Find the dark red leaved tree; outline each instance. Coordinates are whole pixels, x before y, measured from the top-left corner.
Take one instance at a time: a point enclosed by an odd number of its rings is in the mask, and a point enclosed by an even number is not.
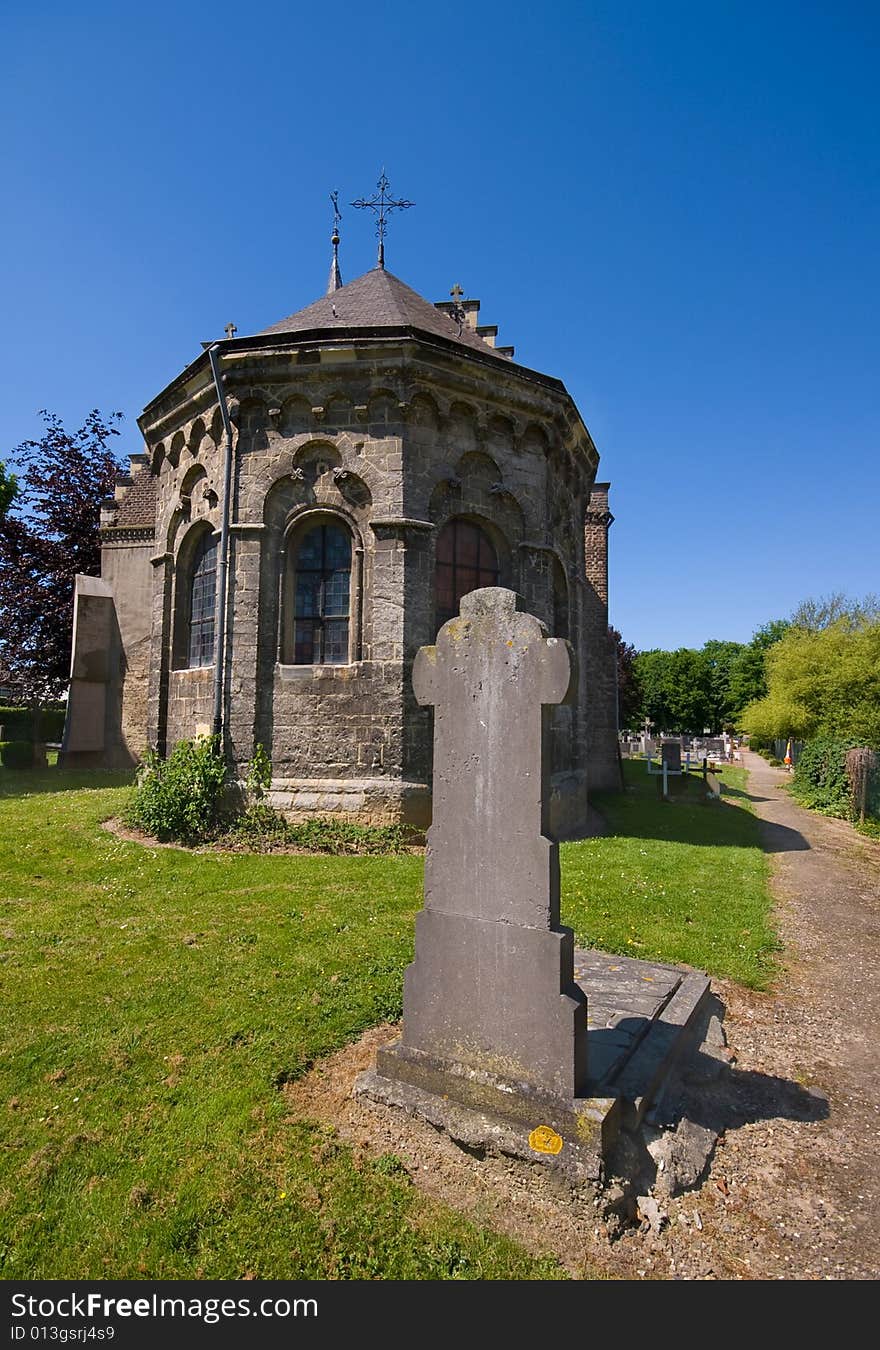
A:
[[[641,719],[641,692],[635,668],[636,649],[632,644],[626,643],[619,631],[609,624],[609,636],[615,645],[617,665],[618,707],[618,728],[629,729],[636,727]]]
[[[101,500],[111,494],[121,465],[108,446],[123,415],[115,412],[106,418],[94,409],[77,432],[67,433],[59,417],[44,410],[40,413],[47,429],[39,440],[25,441],[10,456],[18,472],[17,492],[9,511],[0,520],[0,667],[6,680],[19,689],[21,697],[35,708],[63,693],[69,681],[74,579],[77,573],[97,575],[100,569],[99,521]]]

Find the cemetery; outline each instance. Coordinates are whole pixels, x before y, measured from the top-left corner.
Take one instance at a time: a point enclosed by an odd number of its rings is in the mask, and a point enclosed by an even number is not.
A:
[[[13,1010],[5,1095],[10,1142],[3,1231],[6,1268],[48,1278],[112,1271],[114,1277],[279,1277],[291,1267],[311,1278],[546,1278],[598,1272],[601,1252],[562,1257],[551,1237],[473,1216],[466,1198],[450,1208],[424,1195],[384,1136],[407,1119],[485,1171],[515,1165],[523,1174],[507,1181],[512,1196],[535,1173],[567,1194],[580,1220],[634,1233],[656,1204],[644,1168],[673,1187],[692,1185],[708,1165],[716,1133],[703,1122],[684,1135],[675,1062],[695,1064],[715,1083],[725,1061],[724,1035],[705,972],[760,988],[773,976],[775,940],[755,818],[733,800],[717,813],[687,803],[670,815],[636,764],[628,793],[602,801],[612,827],[606,837],[557,845],[545,835],[547,722],[570,686],[570,656],[508,590],[475,591],[415,665],[415,697],[435,707],[435,824],[424,865],[425,907],[417,917],[414,955],[411,923],[422,903],[423,859],[412,852],[390,857],[266,857],[145,846],[102,829],[130,797],[130,774],[20,772],[3,779],[4,838],[20,841],[4,858],[4,971]],[[404,1020],[345,1097],[373,1115],[372,1135],[355,1148],[341,1127],[289,1106],[319,1068],[377,1024],[394,1023]],[[474,828],[473,801],[480,800],[483,828]]]
[[[872,1260],[863,1222],[846,1231],[831,1221],[850,1204],[835,1179],[832,1077],[821,1056],[847,1057],[846,1029],[789,1013],[780,937],[792,942],[792,904],[772,915],[768,855],[809,868],[830,925],[822,936],[842,990],[859,977],[859,959],[834,947],[872,941],[853,910],[842,925],[840,863],[823,863],[821,836],[807,846],[801,812],[767,828],[760,820],[776,769],[723,763],[720,802],[706,807],[699,772],[669,778],[690,790],[664,801],[643,756],[624,761],[625,791],[597,797],[605,833],[558,845],[545,833],[546,726],[567,690],[570,657],[509,590],[473,592],[415,664],[415,698],[435,711],[435,829],[426,848],[371,856],[277,855],[162,846],[107,830],[131,802],[131,772],[0,769],[0,956],[7,1008],[1,1076],[5,1147],[0,1155],[0,1252],[8,1278],[281,1278],[354,1279],[766,1278],[795,1271],[867,1274]]]
[[[323,1331],[358,1302],[392,1312],[435,1295],[462,1335],[453,1282],[469,1282],[495,1329],[542,1283],[552,1328],[561,1282],[874,1280],[879,1276],[880,590],[873,547],[880,483],[878,172],[878,6],[709,5],[407,6],[211,6],[5,6],[7,125],[0,538],[0,1276],[9,1299],[37,1282],[167,1297],[189,1281],[201,1300],[314,1281]],[[10,1340],[217,1341],[217,1325],[163,1323],[98,1328],[12,1320]],[[295,1330],[280,1318],[247,1328],[261,1350]]]

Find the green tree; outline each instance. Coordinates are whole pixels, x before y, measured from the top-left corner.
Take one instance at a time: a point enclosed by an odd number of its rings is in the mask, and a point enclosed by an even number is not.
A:
[[[745,648],[739,643],[714,639],[706,642],[701,650],[701,654],[705,660],[708,668],[708,685],[710,700],[710,715],[706,723],[716,733],[731,721],[736,709],[731,686],[733,669]]]
[[[758,738],[771,739],[791,736],[806,739],[819,735],[850,738],[880,749],[880,617],[871,618],[871,599],[850,606],[836,604],[827,610],[800,607],[796,614],[799,619],[766,654],[768,694],[746,707],[742,719],[743,727]]]
[[[880,620],[880,597],[870,594],[860,600],[852,600],[839,591],[824,597],[807,599],[798,606],[791,617],[791,626],[810,632],[818,632],[842,622],[847,627],[856,627],[865,622]]]
[[[0,459],[0,521],[5,517],[17,494],[18,488],[17,480],[14,474],[9,473],[4,462]]]
[[[789,620],[772,620],[757,629],[749,643],[743,646],[730,665],[728,681],[729,710],[728,717],[735,725],[740,725],[743,710],[750,704],[767,696],[766,661],[767,652],[782,639],[791,626]]]
[[[655,650],[639,653],[635,662],[635,672],[641,692],[641,710],[658,730],[679,733],[700,733],[707,727],[712,728],[714,716],[711,667],[708,659],[703,652],[681,647],[674,651]]]
[[[758,649],[766,651],[783,637],[791,626],[791,621],[786,619],[775,619],[767,622],[756,630],[749,645]]]

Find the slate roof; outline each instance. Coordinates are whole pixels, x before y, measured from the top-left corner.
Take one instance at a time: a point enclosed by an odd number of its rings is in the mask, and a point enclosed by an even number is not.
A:
[[[377,267],[332,293],[264,330],[256,336],[284,335],[311,330],[394,327],[411,327],[452,341],[484,355],[489,354],[507,363],[507,358],[501,355],[464,323],[459,332],[459,325],[391,273]]]
[[[142,468],[135,474],[130,488],[118,505],[115,521],[116,527],[151,527],[155,524],[156,512],[157,480],[148,468]]]

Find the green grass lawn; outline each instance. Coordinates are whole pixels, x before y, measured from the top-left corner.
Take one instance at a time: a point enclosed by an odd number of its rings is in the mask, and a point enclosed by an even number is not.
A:
[[[421,902],[422,860],[417,856],[355,858],[192,853],[125,842],[101,829],[100,821],[119,812],[129,790],[120,778],[62,775],[51,769],[40,774],[0,771],[0,978],[5,1016],[0,1053],[0,1269],[3,1278],[230,1278],[543,1279],[563,1276],[555,1261],[532,1259],[506,1240],[423,1198],[392,1157],[365,1163],[320,1125],[292,1121],[279,1086],[380,1019],[400,1015],[403,969],[412,954],[412,919]],[[639,792],[601,803],[615,836],[563,846],[564,917],[584,940],[636,955],[686,961],[760,985],[770,971],[765,865],[755,843],[755,819],[740,806],[661,805]]]
[[[699,776],[672,780],[676,795],[672,803],[659,800],[656,777],[649,777],[642,761],[625,762],[627,792],[595,799],[610,831],[609,836],[562,845],[563,919],[575,929],[579,944],[642,958],[685,963],[757,988],[765,988],[774,975],[778,941],[770,919],[769,864],[759,842],[759,823],[748,802],[744,769],[723,768],[723,802],[705,804]]]

